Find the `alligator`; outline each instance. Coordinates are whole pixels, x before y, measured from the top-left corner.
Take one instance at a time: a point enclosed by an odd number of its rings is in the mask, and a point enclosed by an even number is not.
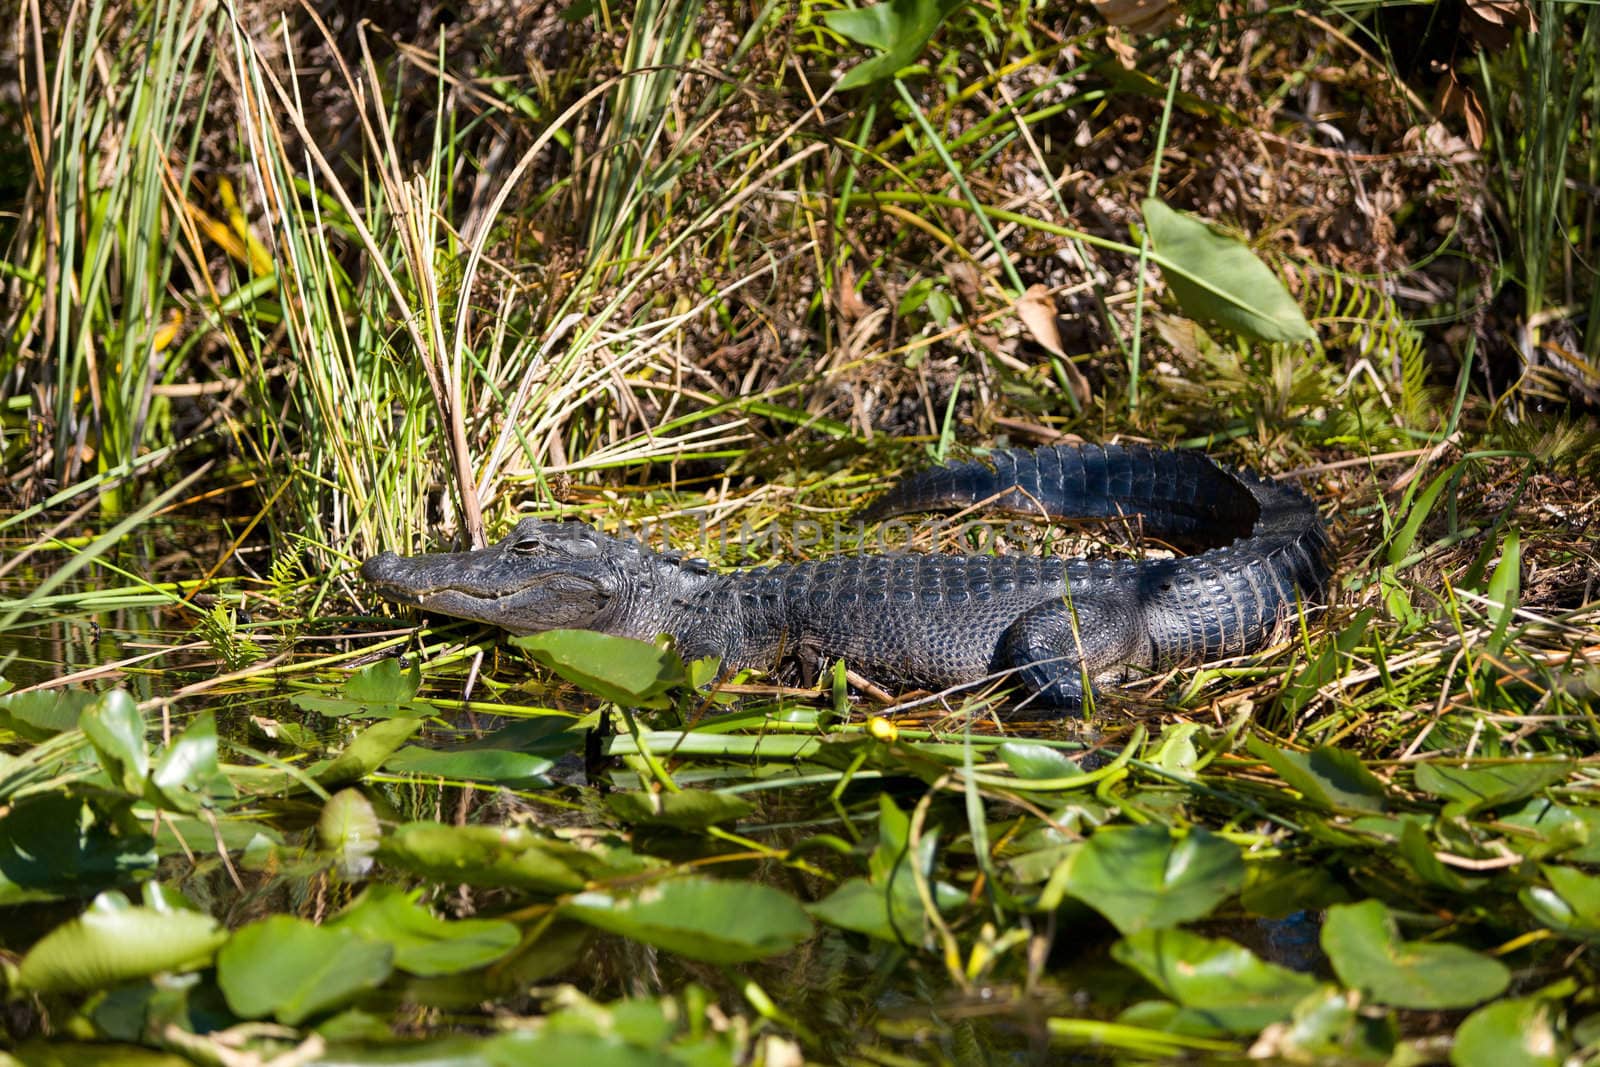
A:
[[[707,564],[606,534],[583,523],[526,518],[494,546],[472,551],[403,557],[389,551],[364,562],[361,575],[385,598],[430,612],[490,623],[518,635],[574,627],[647,640],[670,633],[684,658],[718,656],[725,672],[798,660],[807,672],[836,659],[878,684],[942,690],[1013,674],[1031,706],[1071,712],[1091,702],[1096,688],[1145,672],[1252,653],[1274,642],[1301,608],[1321,597],[1329,577],[1326,534],[1315,504],[1298,489],[1218,464],[1202,454],[1127,445],[1076,445],[996,452],[985,460],[934,468],[903,480],[860,515],[866,521],[985,505],[1057,519],[1136,519],[1145,534],[1193,555],[1137,559],[1065,559],[1053,556],[920,554],[853,555],[720,573]]]

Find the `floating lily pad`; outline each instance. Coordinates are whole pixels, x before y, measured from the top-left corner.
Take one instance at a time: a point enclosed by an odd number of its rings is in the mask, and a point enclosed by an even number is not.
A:
[[[1244,863],[1236,845],[1198,828],[1180,836],[1159,824],[1102,829],[1072,853],[1052,877],[1051,882],[1104,915],[1125,935],[1144,929],[1168,927],[1209,914],[1216,905],[1238,892],[1245,880]]]
[[[1136,971],[1193,1017],[1199,1032],[1253,1033],[1272,1023],[1289,1019],[1296,1004],[1319,986],[1314,978],[1264,961],[1232,941],[1206,938],[1183,930],[1148,929],[1127,936],[1112,947],[1112,957]],[[1177,1030],[1190,1029],[1189,1024],[1179,1023]]]
[[[507,922],[480,919],[442,920],[418,903],[422,890],[407,892],[388,885],[370,886],[353,904],[328,924],[331,928],[353,930],[370,939],[390,945],[394,951],[394,966],[421,977],[453,974],[481,967],[500,959],[518,944],[521,936],[517,926]]]
[[[1370,900],[1355,904],[1330,907],[1321,937],[1324,950],[1343,984],[1363,990],[1376,1001],[1402,1008],[1433,1010],[1471,1007],[1504,991],[1510,980],[1509,970],[1498,961],[1456,944],[1401,941],[1393,918],[1381,901]]]
[[[209,963],[213,953],[227,938],[227,933],[211,915],[188,910],[161,910],[132,904],[119,892],[102,893],[82,916],[53,929],[28,952],[17,969],[18,988],[43,993],[91,991],[157,973],[197,969]]]
[[[522,752],[491,748],[437,750],[407,745],[393,753],[383,762],[383,769],[391,773],[438,777],[451,780],[501,783],[526,787],[550,784],[544,776],[554,765],[553,760]]]
[[[752,813],[755,806],[738,796],[700,789],[691,789],[675,793],[638,791],[611,794],[606,799],[606,806],[621,819],[632,824],[665,826],[686,830],[703,829],[717,824],[735,821]]]
[[[1560,1067],[1570,1050],[1570,1043],[1564,1039],[1558,1026],[1560,1012],[1557,1004],[1551,1000],[1531,997],[1503,1000],[1480,1008],[1467,1018],[1457,1030],[1449,1061],[1456,1067]]]
[[[541,837],[519,827],[453,826],[428,822],[405,823],[383,840],[379,855],[385,861],[446,883],[464,883],[480,887],[508,887],[548,893],[571,892],[582,888],[587,882],[586,871],[601,865],[577,846]]]
[[[1546,866],[1541,869],[1550,887],[1532,886],[1522,889],[1518,897],[1533,917],[1546,926],[1563,934],[1590,941],[1600,941],[1600,876],[1590,875],[1570,867]]]
[[[688,877],[659,882],[629,894],[594,891],[578,894],[562,905],[562,913],[609,932],[710,963],[737,963],[767,957],[792,949],[812,933],[812,925],[798,902],[783,892],[760,884],[724,881],[703,877]]]
[[[1567,760],[1542,760],[1525,762],[1506,762],[1481,766],[1459,767],[1441,761],[1419,763],[1414,770],[1414,782],[1419,789],[1449,801],[1445,813],[1468,815],[1484,810],[1509,806],[1569,777],[1574,765]]]
[[[669,689],[686,681],[683,663],[672,649],[658,644],[585,630],[553,630],[541,633],[513,638],[512,643],[571,683],[614,703],[639,707],[665,707],[668,703],[663,694]]]
[[[332,696],[319,692],[298,692],[289,699],[296,707],[332,718],[351,716],[379,718],[426,718],[438,713],[431,705],[413,700],[421,685],[420,666],[414,665],[408,670],[402,668],[398,659],[389,657],[372,664],[351,675],[341,686],[338,695]]]
[[[290,1026],[342,1005],[383,983],[392,971],[394,951],[389,945],[368,940],[355,930],[321,927],[297,918],[280,915],[240,928],[217,954],[217,980],[232,1011],[246,1018],[272,1017]]]

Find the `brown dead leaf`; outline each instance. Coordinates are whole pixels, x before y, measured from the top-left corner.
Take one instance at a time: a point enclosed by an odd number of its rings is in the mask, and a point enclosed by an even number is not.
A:
[[[1181,16],[1181,7],[1172,0],[1093,0],[1096,10],[1108,24],[1138,34],[1154,32],[1176,24]]]
[[[1524,0],[1467,0],[1464,9],[1463,29],[1485,48],[1494,51],[1503,49],[1510,44],[1515,29],[1520,28],[1530,34],[1537,31],[1537,20],[1531,5]]]
[[[1036,342],[1059,359],[1073,394],[1081,404],[1087,404],[1091,394],[1087,380],[1068,357],[1061,343],[1057,317],[1057,308],[1049,287],[1043,284],[1034,284],[1013,304],[1013,310],[1024,327]]]
[[[1439,114],[1458,114],[1466,121],[1468,132],[1468,138],[1474,149],[1481,149],[1485,141],[1486,123],[1482,107],[1472,90],[1461,83],[1452,70],[1440,86],[1440,97],[1437,107]]]
[[[836,303],[841,318],[847,326],[851,325],[860,320],[869,310],[868,306],[856,290],[856,278],[854,270],[848,262],[841,266],[837,280]]]

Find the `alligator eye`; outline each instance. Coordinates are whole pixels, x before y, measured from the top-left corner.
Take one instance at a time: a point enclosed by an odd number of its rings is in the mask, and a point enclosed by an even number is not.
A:
[[[536,539],[529,538],[518,541],[511,546],[511,550],[516,553],[528,555],[535,554],[541,549],[542,545],[540,541]]]

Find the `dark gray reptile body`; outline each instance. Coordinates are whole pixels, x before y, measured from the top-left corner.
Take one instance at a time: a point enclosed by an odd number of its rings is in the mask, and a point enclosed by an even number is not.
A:
[[[645,639],[670,632],[686,657],[717,655],[728,667],[771,667],[790,657],[811,665],[840,658],[868,677],[885,684],[945,688],[1014,670],[1035,703],[1067,710],[1082,705],[1085,677],[1099,683],[1124,678],[1129,669],[1157,669],[1253,652],[1267,645],[1301,602],[1318,599],[1328,578],[1325,531],[1313,503],[1296,489],[1220,467],[1202,455],[1134,447],[1085,445],[997,453],[990,461],[934,469],[906,480],[867,510],[869,520],[917,511],[945,511],[981,503],[1063,519],[1135,517],[1145,534],[1186,549],[1210,549],[1175,559],[1090,560],[1047,557],[924,555],[854,556],[719,574],[701,562],[658,553],[576,523],[524,519],[500,544],[478,551],[402,558],[390,552],[366,561],[361,573],[386,597],[431,611],[489,622],[519,634],[572,626]]]

